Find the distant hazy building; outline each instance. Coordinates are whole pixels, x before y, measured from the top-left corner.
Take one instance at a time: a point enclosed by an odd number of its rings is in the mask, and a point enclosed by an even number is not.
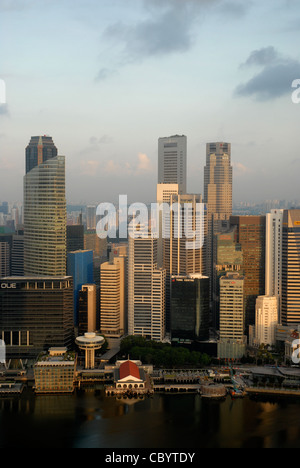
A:
[[[191,275],[184,277],[177,277],[173,276],[171,280],[171,333],[172,339],[204,341],[209,340],[209,320],[210,316],[209,290],[209,278],[198,275]]]
[[[283,326],[296,325],[300,324],[300,249],[300,209],[295,210],[285,210],[283,217],[283,234],[282,257],[282,292],[281,315],[281,321]]]
[[[27,164],[27,172],[24,178],[24,269],[26,275],[45,276],[64,276],[66,273],[66,206],[65,183],[65,158],[62,156],[53,156],[52,151],[48,152],[42,156],[38,157],[36,165],[36,157],[29,157],[26,152]]]
[[[256,314],[255,333],[256,343],[259,345],[263,344],[273,346],[276,344],[276,332],[278,324],[278,297],[274,296],[273,297],[267,296],[258,296],[256,303]]]
[[[96,230],[92,230],[88,231],[85,231],[84,236],[84,250],[92,250],[94,253],[94,257],[101,257],[106,254],[107,248],[107,239],[100,239],[97,234]]]
[[[87,206],[86,215],[86,220],[87,230],[95,230],[96,228],[96,206]]]
[[[129,264],[128,273],[128,329],[129,335],[140,335],[158,341],[162,341],[165,337],[166,318],[165,315],[165,302],[166,272],[162,269],[158,269],[157,260],[157,239],[147,238],[135,238],[130,235],[129,240],[129,255],[128,260]]]
[[[245,278],[244,294],[245,294],[245,314],[246,331],[250,325],[255,325],[255,309],[257,297],[265,294],[265,268],[266,230],[266,216],[232,216],[230,220],[231,226],[236,228],[236,241],[241,247],[243,255],[243,263],[242,268]]]
[[[20,278],[10,277],[1,279],[0,298],[0,337],[6,344],[7,359],[35,359],[42,351],[46,351],[51,347],[66,347],[70,350],[73,346],[74,340],[73,301],[73,280],[69,277],[24,277]]]
[[[20,234],[13,236],[13,241],[11,259],[11,275],[14,276],[24,276],[24,234],[20,235]]]
[[[84,226],[82,225],[67,225],[67,253],[76,251],[80,250],[84,250]]]
[[[97,313],[100,313],[97,309],[97,286],[94,284],[89,284],[87,285],[83,285],[79,293],[79,301],[78,312],[79,326],[78,324],[79,335],[84,335],[85,333],[94,332],[97,330]]]
[[[111,261],[101,264],[101,282],[100,317],[101,333],[108,337],[120,337],[124,335],[125,329],[125,257],[112,256]]]
[[[94,284],[93,269],[93,251],[77,251],[75,252],[70,252],[68,255],[68,275],[73,278],[74,290],[74,323],[77,328],[79,324],[79,293],[83,285],[88,284]]]
[[[187,191],[187,137],[176,135],[169,137],[159,139],[158,148],[158,184],[175,184],[179,186],[179,193],[184,195]]]

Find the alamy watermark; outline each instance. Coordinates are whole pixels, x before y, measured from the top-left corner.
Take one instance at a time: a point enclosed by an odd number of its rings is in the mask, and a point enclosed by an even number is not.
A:
[[[6,364],[6,345],[4,341],[2,340],[0,340],[0,364]]]
[[[183,203],[176,203],[172,204],[164,203],[152,203],[150,210],[144,203],[135,203],[128,206],[128,198],[126,194],[119,197],[119,205],[118,209],[111,203],[101,203],[98,207],[96,213],[99,220],[97,224],[97,234],[99,238],[104,239],[110,238],[114,239],[118,236],[120,240],[128,240],[129,237],[135,239],[147,239],[151,238],[156,239],[169,239],[173,238],[178,239],[184,239],[186,242],[186,250],[193,250],[200,249],[204,246],[205,232],[205,224],[206,208],[203,203],[197,203],[193,200]]]
[[[4,80],[0,79],[0,105],[5,104],[6,104],[6,84]]]
[[[295,79],[292,84],[292,88],[296,90],[292,92],[292,102],[295,104],[300,104],[300,79]]]
[[[298,339],[293,341],[292,345],[293,351],[294,349],[292,356],[292,362],[295,364],[300,364],[300,339]]]

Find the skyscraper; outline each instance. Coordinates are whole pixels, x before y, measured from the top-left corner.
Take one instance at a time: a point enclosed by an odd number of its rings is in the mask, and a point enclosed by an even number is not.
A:
[[[238,273],[228,273],[220,279],[220,340],[218,344],[218,357],[224,359],[233,359],[240,358],[245,354],[246,346],[246,341],[244,333],[245,327],[244,277],[239,275]]]
[[[166,271],[166,276],[167,280],[166,287],[166,321],[167,331],[171,330],[170,329],[171,285],[171,276],[186,276],[192,274],[206,274],[206,252],[207,230],[207,213],[203,204],[201,195],[172,195],[171,198],[169,216],[164,217],[165,226],[162,228],[166,235],[163,241],[163,267]]]
[[[10,245],[6,242],[0,242],[0,277],[9,276],[10,272]]]
[[[220,340],[242,340],[244,336],[245,322],[244,295],[244,277],[243,277],[236,273],[228,273],[220,279]]]
[[[84,250],[84,226],[81,224],[77,225],[68,225],[67,228],[67,253],[76,251],[80,250]]]
[[[0,338],[5,342],[8,359],[36,359],[40,352],[46,350],[50,347],[67,347],[72,350],[74,339],[73,302],[73,280],[69,277],[37,277],[10,277],[1,279],[0,298]]]
[[[214,257],[213,270],[213,323],[215,328],[219,330],[220,294],[220,278],[224,276],[229,272],[242,274],[243,258],[242,246],[236,242],[236,228],[228,230],[226,233],[220,233],[214,236],[214,252],[213,259]]]
[[[171,331],[172,339],[198,340],[205,341],[209,339],[209,278],[201,275],[190,275],[185,277],[177,276],[173,276],[171,283]]]
[[[125,257],[114,257],[112,254],[110,261],[102,264],[101,267],[101,298],[100,315],[101,333],[108,337],[115,337],[119,338],[124,335],[125,327]]]
[[[284,210],[273,210],[268,214],[266,216],[266,290],[265,294],[268,296],[277,296],[281,303],[282,281],[282,252],[283,230],[283,218]]]
[[[158,145],[158,184],[175,184],[179,186],[179,194],[185,194],[187,191],[187,137],[176,135],[165,138],[160,138]]]
[[[54,158],[58,155],[58,152],[51,137],[46,135],[42,136],[32,137],[30,142],[26,149],[26,174],[39,165],[48,160]]]
[[[255,335],[256,343],[259,345],[263,344],[265,345],[274,346],[276,343],[276,328],[278,324],[278,297],[274,296],[258,296],[256,303],[256,312]]]
[[[295,210],[285,210],[283,217],[283,234],[282,257],[282,293],[281,316],[282,325],[287,326],[300,324],[300,255],[300,209]]]
[[[87,285],[83,285],[79,293],[79,311],[78,315],[79,319],[79,328],[78,326],[79,336],[81,336],[87,333],[94,333],[97,329],[97,288],[95,284],[89,284]]]
[[[206,166],[204,170],[204,199],[207,206],[209,217],[213,217],[214,221],[228,221],[232,213],[232,186],[233,170],[231,164],[231,145],[228,143],[211,143],[207,145],[207,153]]]
[[[68,275],[73,278],[74,290],[74,319],[75,327],[78,327],[79,321],[79,293],[83,285],[93,284],[94,280],[93,271],[93,251],[77,251],[68,253],[67,265],[67,269]]]
[[[87,230],[95,230],[96,228],[96,206],[87,206],[86,221]]]
[[[128,276],[128,330],[130,335],[137,335],[144,336],[157,341],[162,341],[165,336],[165,300],[166,272],[162,269],[158,269],[157,262],[157,240],[150,237],[146,238],[135,238],[133,234],[129,236],[129,255],[128,259],[129,263]]]
[[[207,253],[207,273],[211,279],[211,293],[212,295],[213,261],[213,255],[214,249],[213,245],[214,239],[214,235],[227,229],[232,211],[232,193],[233,171],[231,164],[231,144],[227,143],[207,143],[206,166],[204,169],[204,201],[207,206],[208,230]]]
[[[43,276],[65,276],[66,272],[66,206],[65,183],[65,156],[52,156],[56,152],[52,147],[52,151],[47,151],[39,158],[36,165],[36,159],[28,156],[30,163],[27,164],[27,172],[24,178],[24,267],[26,275]],[[31,141],[30,152],[35,154],[33,142],[37,136]],[[38,141],[36,149],[38,155]]]
[[[232,227],[236,227],[236,241],[241,247],[243,255],[243,263],[242,268],[245,278],[245,285],[244,289],[246,314],[245,321],[247,333],[248,331],[248,325],[255,325],[255,307],[257,297],[265,294],[265,261],[266,229],[266,216],[232,216],[230,222]]]

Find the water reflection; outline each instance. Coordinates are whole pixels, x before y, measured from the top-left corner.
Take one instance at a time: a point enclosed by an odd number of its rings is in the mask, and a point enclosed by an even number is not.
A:
[[[71,396],[35,396],[27,391],[21,398],[0,400],[0,444],[1,448],[20,447],[28,448],[39,443],[43,447],[155,448],[197,448],[206,447],[210,448],[227,447],[245,448],[260,447],[268,448],[277,447],[300,447],[300,429],[299,425],[300,409],[298,402],[284,401],[258,401],[247,399],[233,401],[229,398],[224,402],[204,400],[199,395],[156,395],[152,398],[139,401],[118,400],[105,397],[103,390],[96,392],[84,392]]]

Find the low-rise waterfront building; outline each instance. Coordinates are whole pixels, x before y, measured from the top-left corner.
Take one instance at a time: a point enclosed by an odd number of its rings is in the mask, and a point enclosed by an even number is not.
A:
[[[35,391],[37,394],[66,393],[73,393],[75,386],[75,378],[77,359],[75,353],[68,353],[67,348],[50,348],[48,353],[40,355],[40,356],[34,367],[35,387]]]

